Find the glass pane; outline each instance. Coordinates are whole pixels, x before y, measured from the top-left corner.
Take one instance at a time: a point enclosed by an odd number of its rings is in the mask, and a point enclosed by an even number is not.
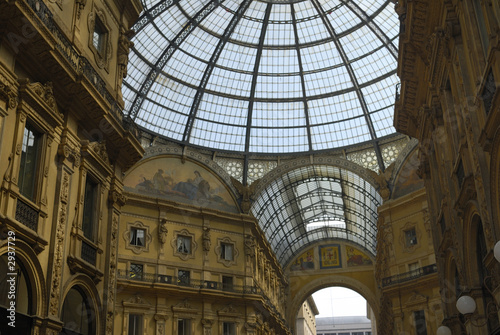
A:
[[[31,200],[34,200],[35,192],[36,177],[41,138],[41,134],[35,131],[31,125],[27,124],[24,130],[23,137],[20,168],[19,179],[19,185],[20,193]]]
[[[90,240],[94,241],[94,227],[96,218],[97,204],[97,194],[98,184],[91,180],[91,178],[87,177],[85,187],[85,189],[83,215],[82,229],[85,237]]]

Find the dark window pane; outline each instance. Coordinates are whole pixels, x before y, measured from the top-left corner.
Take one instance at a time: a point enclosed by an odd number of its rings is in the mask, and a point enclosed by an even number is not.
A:
[[[143,334],[142,329],[142,317],[141,315],[133,314],[129,314],[129,320],[128,335],[141,335]]]
[[[425,312],[422,310],[418,311],[415,311],[414,314],[415,324],[416,334],[419,335],[427,335],[427,331],[425,317]]]
[[[85,190],[84,201],[83,216],[82,229],[85,237],[93,241],[94,241],[94,226],[95,226],[97,206],[96,207],[98,185],[94,181],[87,177],[86,181]]]
[[[38,163],[38,161],[41,139],[41,134],[37,133],[28,123],[24,130],[22,146],[20,170],[19,175],[19,185],[20,193],[31,200],[34,200],[35,194],[36,175]]]
[[[130,244],[132,245],[141,246],[145,246],[145,229],[131,228],[130,240]]]
[[[63,330],[62,334],[74,334],[89,335],[94,332],[93,320],[94,318],[93,312],[84,294],[78,288],[72,288],[68,293],[65,298],[62,311]]]

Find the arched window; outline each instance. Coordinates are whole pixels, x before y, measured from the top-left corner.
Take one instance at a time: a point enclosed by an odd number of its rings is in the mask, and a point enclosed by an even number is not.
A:
[[[0,318],[3,322],[0,322],[0,333],[5,334],[12,332],[12,326],[7,325],[14,319],[16,333],[21,334],[30,334],[31,330],[32,320],[31,315],[33,314],[32,305],[32,295],[30,282],[25,268],[19,259],[9,259],[8,254],[0,255]],[[9,319],[11,313],[11,309],[15,310],[15,318]]]
[[[62,310],[61,319],[63,323],[63,329],[59,335],[88,335],[95,334],[95,314],[89,303],[88,299],[81,289],[75,286],[68,292],[65,298]]]

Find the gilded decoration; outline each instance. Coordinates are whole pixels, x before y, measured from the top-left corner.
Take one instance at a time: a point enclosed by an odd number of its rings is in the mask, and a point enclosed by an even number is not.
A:
[[[208,208],[236,213],[239,212],[233,198],[229,192],[226,185],[216,176],[210,171],[202,166],[188,160],[183,164],[179,158],[169,157],[160,157],[144,161],[130,171],[125,178],[124,183],[125,190],[127,191],[164,199]]]
[[[372,265],[373,263],[371,259],[364,253],[358,249],[351,246],[347,246],[345,247],[346,251],[346,262],[348,267],[352,267],[368,265]]]
[[[320,264],[320,268],[323,269],[342,268],[341,254],[340,245],[338,244],[332,244],[330,245],[324,245],[319,247]]]
[[[196,250],[197,250],[198,244],[195,239],[195,234],[191,233],[186,229],[178,231],[174,231],[174,236],[170,243],[173,249],[173,255],[176,256],[185,261],[189,259],[194,259]]]
[[[140,254],[144,252],[149,252],[149,248],[152,240],[152,236],[149,231],[149,226],[145,225],[139,221],[131,222],[127,223],[127,228],[123,235],[125,242],[125,248],[132,251],[136,254]],[[134,231],[141,231],[145,234],[142,237],[134,236]]]
[[[314,260],[315,262],[314,253],[314,249],[312,248],[303,253],[298,257],[295,260],[291,266],[290,270],[292,271],[303,270],[310,270],[314,269]]]

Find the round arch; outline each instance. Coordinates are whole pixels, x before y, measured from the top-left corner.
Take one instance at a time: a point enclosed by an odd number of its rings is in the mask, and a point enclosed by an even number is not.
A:
[[[467,283],[472,287],[476,285],[481,285],[479,274],[479,266],[477,258],[477,244],[479,229],[480,225],[484,233],[484,229],[478,207],[478,203],[474,200],[467,202],[467,206],[464,212],[463,223],[463,250],[464,268],[467,269],[466,276]],[[484,241],[486,246],[486,239]]]
[[[92,279],[85,275],[79,274],[67,282],[63,288],[62,301],[59,308],[59,317],[61,321],[62,319],[64,302],[67,296],[71,289],[76,288],[80,293],[84,295],[90,305],[92,311],[92,315],[94,323],[94,327],[93,331],[96,335],[100,333],[101,324],[100,311],[102,306],[101,301],[99,297],[99,293]]]
[[[334,286],[344,287],[355,291],[365,298],[367,302],[373,311],[374,316],[378,315],[380,310],[379,301],[377,298],[376,293],[371,290],[363,283],[355,279],[340,275],[332,275],[325,277],[316,279],[304,285],[294,296],[290,303],[290,307],[287,311],[287,319],[291,325],[295,325],[297,312],[304,301],[315,292],[322,289]]]
[[[21,240],[16,240],[16,262],[22,264],[26,274],[32,292],[30,304],[32,309],[31,311],[32,315],[40,316],[40,317],[46,314],[47,299],[45,278],[36,254],[28,244]],[[0,255],[7,254],[8,250],[7,239],[0,242]]]
[[[280,174],[253,197],[254,201],[250,211],[257,219],[281,265],[285,268],[295,256],[306,246],[322,240],[346,240],[357,244],[374,256],[376,252],[376,241],[378,213],[377,209],[382,203],[382,198],[376,186],[369,181],[364,179],[364,175],[355,173],[336,164],[312,164],[307,160],[308,164],[291,164],[294,168]]]

